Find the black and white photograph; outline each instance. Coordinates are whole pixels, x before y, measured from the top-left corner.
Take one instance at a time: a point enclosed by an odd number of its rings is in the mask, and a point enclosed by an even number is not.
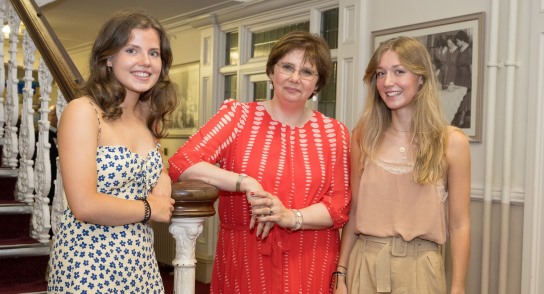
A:
[[[177,137],[188,137],[196,131],[198,127],[199,101],[199,62],[195,62],[173,67],[170,71],[170,78],[177,86],[177,92],[179,99],[179,105],[172,115],[168,132],[170,138]]]

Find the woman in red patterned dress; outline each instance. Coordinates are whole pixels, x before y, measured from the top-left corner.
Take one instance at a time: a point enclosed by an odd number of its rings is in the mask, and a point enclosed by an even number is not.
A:
[[[339,251],[339,230],[347,220],[350,201],[349,170],[349,131],[342,123],[305,107],[308,100],[324,87],[332,70],[329,48],[321,37],[305,32],[293,32],[282,37],[272,49],[267,62],[266,71],[273,84],[274,94],[273,99],[262,102],[241,103],[234,100],[225,101],[216,115],[185,143],[169,161],[172,180],[197,179],[220,188],[219,207],[220,226],[210,293],[331,293],[330,277],[335,270]]]

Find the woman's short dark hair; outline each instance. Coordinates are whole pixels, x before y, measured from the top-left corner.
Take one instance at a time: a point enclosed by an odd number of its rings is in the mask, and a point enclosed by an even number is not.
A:
[[[325,40],[318,35],[302,31],[293,31],[282,36],[275,44],[270,52],[266,66],[266,72],[268,76],[274,73],[274,67],[280,59],[293,50],[304,50],[304,60],[316,66],[318,74],[317,88],[315,92],[319,92],[326,84],[332,72],[332,62],[330,54],[330,50]]]

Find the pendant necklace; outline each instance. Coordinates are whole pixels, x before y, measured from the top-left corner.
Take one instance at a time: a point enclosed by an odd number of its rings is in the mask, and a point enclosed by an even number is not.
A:
[[[400,146],[399,151],[401,154],[403,160],[406,160],[407,158],[406,152],[406,148],[402,146]]]
[[[407,155],[406,151],[407,151],[406,147],[402,146],[400,143],[400,139],[398,137],[397,139],[399,145],[400,145],[399,150],[399,151],[401,155],[402,160],[407,160]],[[391,129],[392,129],[397,132],[402,133],[406,133],[411,131],[404,131],[398,130],[394,128],[391,125]]]

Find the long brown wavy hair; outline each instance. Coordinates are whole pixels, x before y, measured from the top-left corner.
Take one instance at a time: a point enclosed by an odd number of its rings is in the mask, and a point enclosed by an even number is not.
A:
[[[379,148],[385,132],[391,123],[391,111],[380,97],[376,83],[376,71],[382,55],[387,51],[393,51],[398,55],[400,62],[405,68],[413,73],[422,77],[423,82],[418,92],[414,98],[414,112],[411,124],[413,140],[416,144],[416,149],[414,169],[414,180],[421,185],[435,183],[443,177],[444,173],[442,163],[446,151],[448,134],[447,123],[440,105],[436,78],[433,72],[431,58],[426,48],[417,39],[406,37],[398,37],[386,41],[380,44],[369,61],[364,78],[368,91],[365,108],[353,132],[353,140],[357,141],[362,154],[366,154],[373,158]],[[361,158],[360,167],[363,163]]]
[[[162,64],[161,74],[156,84],[149,90],[141,94],[139,100],[143,102],[149,102],[149,112],[146,123],[148,128],[157,139],[166,136],[166,124],[169,116],[177,106],[176,90],[174,84],[170,82],[169,73],[173,58],[169,39],[162,25],[154,18],[142,10],[123,10],[118,12],[105,22],[99,32],[92,49],[89,64],[90,77],[79,89],[79,96],[87,96],[94,100],[102,109],[104,119],[114,120],[120,117],[123,111],[120,105],[124,100],[126,95],[126,89],[121,85],[112,72],[107,69],[107,59],[120,51],[128,42],[133,29],[153,29],[158,33],[160,40],[160,53]]]

